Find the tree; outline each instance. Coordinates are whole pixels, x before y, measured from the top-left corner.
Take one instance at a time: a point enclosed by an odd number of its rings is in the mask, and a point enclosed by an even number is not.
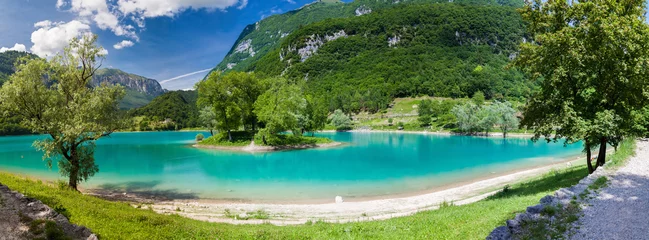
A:
[[[303,115],[307,104],[302,94],[301,90],[298,85],[289,84],[285,78],[280,77],[268,79],[269,89],[258,98],[254,105],[254,112],[260,120],[265,123],[265,131],[260,132],[265,140],[265,134],[276,134],[290,129],[296,135],[300,133],[298,126],[298,116]]]
[[[519,122],[518,118],[516,116],[516,110],[511,107],[511,102],[496,102],[492,105],[496,114],[497,118],[496,124],[498,125],[503,133],[503,138],[506,138],[507,133],[512,130],[518,128]]]
[[[353,127],[351,127],[352,124],[351,119],[345,114],[344,114],[342,110],[338,109],[330,116],[331,122],[338,131],[349,130]]]
[[[207,106],[200,110],[199,120],[203,127],[205,127],[209,129],[211,137],[212,135],[213,137],[213,130],[217,124],[216,118],[216,114],[214,113],[213,108]]]
[[[254,112],[254,104],[259,96],[266,90],[263,82],[258,79],[254,73],[231,72],[223,77],[229,79],[225,82],[232,82],[234,90],[233,94],[241,110],[242,121],[245,127],[250,127],[251,131],[255,131],[258,119]]]
[[[485,96],[483,92],[481,91],[476,91],[472,97],[472,102],[478,106],[479,106],[483,105],[485,101]]]
[[[471,101],[468,101],[464,104],[460,105],[456,105],[451,111],[451,112],[455,117],[457,121],[459,129],[463,132],[470,134],[474,134],[478,127],[478,123],[480,119],[478,117],[478,112],[480,108],[475,104]]]
[[[431,123],[433,115],[433,103],[430,99],[426,99],[421,101],[417,108],[418,114],[418,119],[421,125],[424,126],[429,126]]]
[[[216,118],[216,122],[215,129],[222,131],[227,131],[229,141],[232,141],[232,137],[231,130],[237,130],[241,125],[242,110],[238,103],[237,97],[235,94],[236,90],[234,86],[232,77],[225,77],[219,72],[213,72],[203,81],[199,82],[196,86],[198,93],[198,99],[197,104],[201,107],[212,107]]]
[[[649,28],[644,20],[644,1],[625,0],[617,1],[598,0],[578,2],[536,0],[522,8],[521,13],[534,39],[520,45],[520,53],[513,65],[522,69],[535,79],[543,78],[540,82],[540,91],[531,98],[525,109],[522,124],[535,132],[534,140],[544,137],[548,141],[562,140],[567,144],[583,140],[585,150],[589,156],[593,145],[599,145],[598,161],[595,167],[590,166],[590,159],[586,159],[591,173],[598,167],[605,163],[607,144],[616,146],[624,136],[634,136],[640,133],[641,114],[637,113],[647,104],[649,67]]]
[[[49,138],[35,141],[34,146],[44,152],[43,158],[47,161],[48,166],[52,167],[52,161],[58,161],[59,173],[69,178],[68,185],[75,190],[79,183],[87,180],[99,170],[94,160],[95,141],[110,134],[123,126],[118,104],[125,93],[123,87],[102,85],[94,88],[89,86],[95,72],[99,69],[104,58],[103,49],[96,45],[97,35],[85,35],[81,38],[73,38],[63,52],[48,61],[44,59],[31,59],[17,66],[17,71],[0,90],[0,105],[5,115],[19,116],[23,125],[30,128],[34,132],[48,134]]]
[[[313,137],[315,131],[321,130],[325,127],[327,120],[328,114],[328,110],[326,105],[323,99],[316,98],[311,95],[306,95],[305,100],[306,98],[306,108],[305,110],[306,122],[304,125],[303,130],[306,131],[311,132]]]
[[[482,105],[479,109],[477,113],[478,122],[477,123],[477,128],[482,130],[485,132],[485,136],[489,136],[489,133],[498,120],[498,118],[496,110],[492,105]]]

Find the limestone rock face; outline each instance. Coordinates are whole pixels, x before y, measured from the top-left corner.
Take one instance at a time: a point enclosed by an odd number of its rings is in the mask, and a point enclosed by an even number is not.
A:
[[[99,69],[95,74],[92,80],[91,84],[94,86],[98,86],[103,83],[110,85],[120,85],[125,87],[126,89],[136,91],[148,95],[154,96],[158,96],[166,92],[156,80],[124,72],[118,69]]]

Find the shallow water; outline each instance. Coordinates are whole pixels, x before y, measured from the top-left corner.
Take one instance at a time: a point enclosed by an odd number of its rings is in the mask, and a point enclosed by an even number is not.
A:
[[[89,182],[83,184],[83,188],[97,188],[122,191],[158,194],[174,198],[194,198],[237,199],[253,201],[294,201],[331,199],[338,195],[348,198],[361,198],[417,192],[530,167],[551,164],[580,154],[581,144],[575,144],[565,147],[560,143],[533,142],[526,138],[493,138],[423,134],[383,133],[322,133],[316,134],[345,143],[342,147],[262,153],[227,152],[204,149],[195,149],[190,146],[197,132],[145,132],[141,133],[115,133],[97,142],[96,161],[100,170]],[[0,137],[0,170],[30,175],[47,179],[59,179],[56,165],[49,171],[40,153],[31,146],[33,141],[44,136],[23,136],[19,137]]]

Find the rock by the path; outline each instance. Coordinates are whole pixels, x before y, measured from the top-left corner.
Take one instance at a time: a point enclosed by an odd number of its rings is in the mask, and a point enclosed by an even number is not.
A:
[[[32,198],[26,197],[22,194],[12,191],[6,186],[0,184],[0,239],[26,239],[45,238],[45,230],[41,233],[37,234],[29,230],[32,223],[39,223],[40,228],[44,227],[46,221],[53,221],[63,233],[72,239],[92,239],[97,237],[87,228],[71,224],[65,216],[55,211],[40,201]]]

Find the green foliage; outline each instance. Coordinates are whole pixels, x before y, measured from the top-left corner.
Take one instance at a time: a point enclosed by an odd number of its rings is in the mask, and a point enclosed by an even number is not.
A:
[[[20,59],[26,58],[27,59],[34,59],[39,58],[35,55],[27,52],[13,51],[0,52],[0,87],[5,82],[9,80],[9,76],[15,73],[17,69],[16,66],[21,63]]]
[[[223,146],[246,146],[250,144],[255,135],[255,132],[245,131],[231,131],[230,135],[232,136],[232,140],[229,140],[229,136],[227,132],[222,132],[215,134],[215,135],[205,139],[198,144],[204,145]]]
[[[392,98],[422,95],[454,97],[470,96],[481,90],[488,99],[496,95],[520,97],[528,96],[534,88],[534,82],[524,81],[523,75],[515,69],[505,69],[510,55],[517,51],[517,45],[525,36],[524,24],[515,9],[508,7],[491,7],[450,4],[407,4],[355,18],[333,19],[308,25],[296,31],[285,39],[279,48],[269,53],[248,69],[259,73],[273,76],[282,74],[290,79],[307,79],[307,92],[326,97],[330,110],[340,109],[347,113],[363,111],[374,112],[387,107]],[[311,57],[305,58],[298,52],[312,42],[324,42]],[[329,41],[326,37],[342,31],[348,36]],[[388,39],[400,38],[396,45],[389,46]],[[479,65],[483,70],[473,71]]]
[[[283,39],[290,33],[294,32],[312,23],[335,18],[349,18],[356,17],[356,9],[369,9],[373,12],[379,12],[382,10],[406,4],[429,3],[446,3],[446,0],[424,0],[392,1],[359,0],[346,3],[335,0],[328,0],[326,1],[317,1],[299,9],[281,14],[271,16],[253,24],[248,25],[242,32],[229,52],[221,62],[215,67],[213,71],[245,71],[262,58],[275,50],[279,49]],[[507,6],[519,7],[523,5],[523,1],[515,0],[454,0],[455,3],[466,5],[484,5]],[[252,51],[243,48],[237,51],[237,48],[245,45],[246,42],[252,47]]]
[[[35,140],[34,146],[44,152],[43,158],[51,168],[52,161],[58,161],[59,172],[69,179],[70,186],[76,189],[78,183],[91,177],[99,170],[94,161],[94,142],[122,127],[121,115],[119,113],[118,102],[124,94],[123,87],[102,85],[94,88],[89,87],[94,73],[98,67],[98,61],[103,58],[103,49],[95,45],[97,36],[86,36],[81,39],[74,37],[62,55],[58,55],[49,61],[42,59],[31,59],[18,66],[16,73],[12,75],[8,83],[4,84],[0,90],[0,109],[7,115],[18,116],[21,120],[22,125],[29,127],[33,132],[48,134],[51,138]]]
[[[641,111],[649,102],[646,92],[649,88],[649,47],[649,26],[645,23],[645,1],[608,1],[600,0],[581,2],[555,1],[542,1],[538,0],[524,7],[521,11],[521,16],[529,23],[528,28],[535,40],[521,44],[521,51],[514,64],[528,73],[534,78],[541,79],[541,91],[534,95],[525,109],[522,124],[535,132],[535,140],[543,137],[550,141],[563,141],[571,143],[583,140],[588,157],[593,146],[600,146],[600,151],[597,166],[605,164],[605,153],[607,145],[617,146],[624,137],[644,134],[647,130],[641,125],[644,121]]]
[[[336,109],[330,118],[331,123],[332,123],[337,131],[341,131],[350,130],[352,129],[352,123],[350,117],[348,116],[339,109]]]
[[[197,134],[195,138],[197,142],[198,141],[199,142],[204,140],[204,135],[202,133],[198,133],[200,134]]]
[[[304,98],[301,90],[298,85],[290,84],[285,78],[273,78],[267,80],[268,90],[261,95],[254,104],[255,109],[254,112],[257,116],[265,125],[266,131],[259,133],[263,135],[268,133],[273,135],[284,131],[291,130],[295,134],[301,133],[298,129],[299,123],[298,115],[303,115],[307,106],[307,102]]]
[[[507,133],[512,130],[518,128],[519,122],[518,118],[516,116],[516,110],[512,108],[511,102],[495,102],[492,106],[497,118],[496,123],[500,128],[503,134],[503,137],[506,137]]]
[[[478,91],[474,93],[471,100],[473,101],[473,103],[479,106],[483,105],[485,101],[485,96],[483,92],[482,91]]]
[[[160,125],[161,124],[156,124],[164,121],[169,118],[173,124],[166,124],[154,129],[157,130],[172,130],[186,128],[199,127],[200,125],[198,120],[199,116],[199,111],[196,103],[197,101],[197,91],[169,91],[153,99],[150,103],[143,107],[129,111],[129,116],[135,117],[138,116],[145,116],[146,118],[144,122],[140,122],[140,130],[153,130],[152,126]]]
[[[216,124],[214,128],[220,131],[224,131],[229,132],[238,129],[241,125],[242,118],[241,120],[242,113],[241,106],[238,105],[238,100],[236,95],[235,78],[231,77],[228,75],[223,75],[219,72],[213,72],[206,80],[199,82],[196,86],[198,93],[198,106],[203,107],[211,107],[216,117]],[[232,141],[231,137],[228,138]]]
[[[451,111],[457,120],[458,126],[460,131],[470,134],[473,134],[480,129],[479,124],[480,119],[477,113],[480,111],[480,107],[473,102],[469,101],[461,105],[456,105]]]
[[[433,113],[432,104],[433,106],[433,101],[429,99],[425,99],[420,102],[417,108],[418,112],[418,120],[421,124],[423,126],[428,126],[431,124]]]
[[[255,143],[260,145],[273,146],[286,146],[307,145],[311,145],[329,143],[333,142],[331,139],[319,137],[311,137],[292,134],[265,134],[267,135],[260,134],[256,134],[255,137]]]
[[[199,121],[202,127],[204,127],[210,130],[211,135],[213,135],[213,128],[214,130],[217,124],[216,119],[216,115],[212,108],[208,106],[204,106],[200,111],[199,116]]]

